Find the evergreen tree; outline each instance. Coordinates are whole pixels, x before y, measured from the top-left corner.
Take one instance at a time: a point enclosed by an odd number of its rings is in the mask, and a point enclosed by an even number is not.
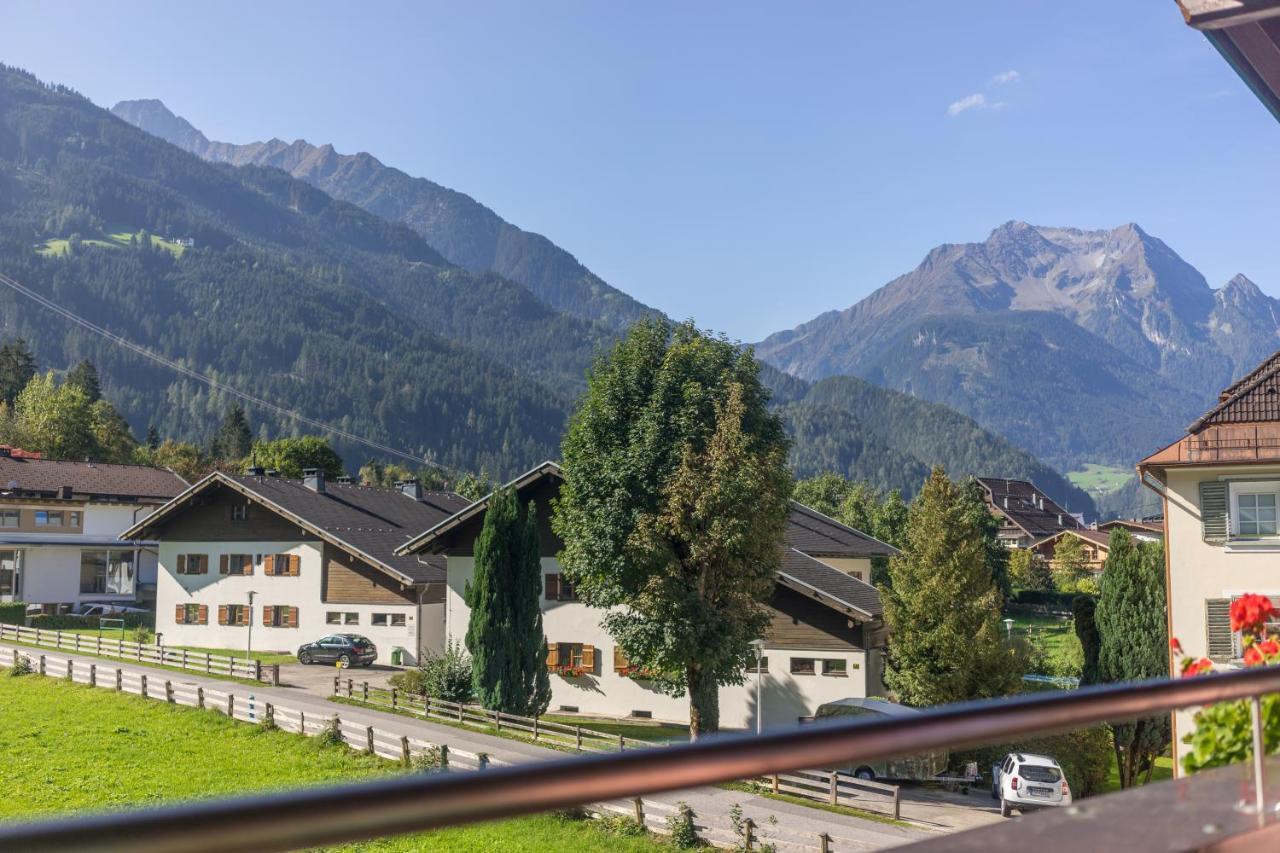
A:
[[[515,628],[513,639],[517,645],[518,663],[523,672],[525,705],[521,713],[527,716],[539,716],[545,712],[551,700],[550,676],[547,668],[548,648],[543,626],[541,603],[543,581],[536,505],[531,500],[526,509],[520,533],[520,547],[517,583],[514,588],[518,595],[514,608]]]
[[[971,478],[966,482],[964,491],[968,502],[974,525],[982,531],[986,565],[999,592],[1001,610],[1012,593],[1009,575],[1009,549],[998,538],[999,522],[995,515],[989,510],[984,500],[985,491],[975,478]]]
[[[146,433],[146,447],[150,450],[154,451],[160,446],[161,440],[157,429],[154,424],[149,424]]]
[[[211,452],[214,458],[224,461],[240,461],[251,453],[253,442],[251,428],[243,406],[237,403],[229,409],[212,443]]]
[[[526,615],[517,614],[517,601],[522,597],[521,570],[522,533],[518,503],[513,489],[505,488],[495,491],[489,501],[482,528],[474,546],[474,575],[465,588],[465,599],[471,613],[464,643],[471,656],[474,690],[478,700],[485,708],[513,713],[523,713],[527,700],[525,675],[521,666],[521,655],[526,638],[519,635],[520,627],[530,628]]]
[[[101,399],[101,392],[99,374],[94,364],[87,359],[83,359],[71,368],[68,372],[65,380],[66,384],[78,387],[82,390],[91,402],[96,402]]]
[[[17,338],[0,346],[0,399],[12,409],[18,396],[35,375],[36,369],[35,357],[24,339]]]
[[[1099,654],[1101,641],[1096,620],[1097,600],[1091,596],[1083,595],[1074,598],[1072,602],[1074,629],[1082,647],[1083,663],[1080,685],[1084,686],[1099,683]]]
[[[991,573],[985,524],[976,515],[967,489],[952,482],[941,467],[935,468],[910,508],[902,555],[890,561],[891,586],[883,592],[885,617],[890,633],[885,680],[899,702],[917,707],[1005,695],[1018,691],[1026,664],[1002,638],[1001,596]]]
[[[873,533],[879,540],[900,548],[905,539],[905,532],[909,511],[900,489],[892,489],[875,510],[873,516]],[[889,559],[885,557],[872,557],[871,582],[882,589],[890,584]]]
[[[1103,683],[1136,681],[1168,676],[1168,648],[1162,543],[1136,543],[1126,529],[1118,528],[1111,533],[1108,557],[1104,566],[1101,595],[1096,608],[1096,621],[1100,642],[1098,657],[1098,678]],[[1170,736],[1168,715],[1158,716],[1111,725],[1121,788],[1132,787],[1143,770],[1150,774],[1155,757],[1167,747]]]

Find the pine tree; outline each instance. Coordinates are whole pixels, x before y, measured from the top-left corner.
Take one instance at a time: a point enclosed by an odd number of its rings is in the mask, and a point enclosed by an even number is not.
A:
[[[36,369],[35,357],[24,339],[17,338],[0,346],[0,399],[12,409],[18,396],[35,375]]]
[[[154,424],[150,424],[147,429],[146,436],[146,445],[149,450],[154,451],[159,448],[161,441],[158,431]]]
[[[890,631],[885,681],[899,701],[914,707],[1006,695],[1019,689],[1024,663],[1002,636],[1001,597],[989,567],[985,525],[976,516],[966,489],[953,483],[941,467],[935,468],[911,506],[901,555],[890,560],[891,587],[883,592],[886,623]]]
[[[548,648],[543,626],[543,620],[540,602],[543,586],[536,504],[531,501],[526,509],[521,530],[517,591],[518,595],[514,610],[515,620],[514,639],[517,645],[520,667],[523,671],[525,704],[522,713],[528,716],[539,716],[545,712],[551,700],[550,676],[547,667]]]
[[[1168,672],[1168,646],[1162,545],[1158,543],[1136,543],[1124,528],[1118,528],[1111,533],[1096,616],[1100,644],[1098,656],[1098,679],[1104,683],[1135,681],[1167,676]],[[1121,788],[1134,786],[1141,770],[1150,773],[1155,757],[1166,748],[1170,736],[1168,715],[1161,715],[1130,722],[1111,724]]]
[[[477,698],[485,708],[520,714],[526,707],[525,681],[520,664],[520,643],[518,638],[516,605],[522,533],[520,528],[519,507],[513,490],[504,488],[495,492],[489,500],[482,529],[474,547],[474,576],[465,589],[465,598],[471,614],[464,643],[471,656],[474,687]]]
[[[1074,598],[1072,603],[1074,627],[1075,632],[1081,644],[1083,655],[1083,664],[1080,685],[1085,686],[1098,683],[1099,654],[1101,641],[1096,620],[1097,600],[1091,596],[1082,595]]]
[[[252,432],[244,409],[238,402],[229,409],[213,441],[210,454],[216,459],[229,462],[239,461],[248,456],[252,448]]]
[[[91,403],[101,399],[101,391],[99,374],[94,364],[87,359],[83,359],[68,371],[65,381],[67,385],[78,387],[83,391]]]

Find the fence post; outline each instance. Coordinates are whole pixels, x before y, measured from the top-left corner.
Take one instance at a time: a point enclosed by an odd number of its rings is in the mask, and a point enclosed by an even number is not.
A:
[[[352,698],[353,683],[352,678],[347,678],[346,694],[347,698]]]
[[[749,817],[744,820],[744,850],[749,851],[754,850],[754,838],[755,822]]]
[[[97,686],[96,673],[96,663],[90,663],[89,674],[89,682],[90,686],[95,687]]]
[[[305,724],[305,711],[299,710],[299,734],[306,735]]]
[[[618,738],[618,748],[620,752],[625,751],[625,738],[623,733],[619,731]]]
[[[837,805],[838,796],[837,789],[837,774],[833,770],[829,775],[829,803],[832,805]]]
[[[580,725],[575,725],[575,746],[578,751],[582,751],[582,731]]]
[[[118,692],[122,691],[122,670],[117,667],[115,671],[115,690]]]
[[[140,676],[141,680],[141,688],[140,695],[145,698],[148,696],[148,679],[145,673]]]
[[[204,688],[201,686],[197,686],[197,706],[200,710],[205,708],[205,703]]]
[[[439,748],[440,752],[440,769],[447,772],[449,765],[449,749],[447,744],[442,743]]]
[[[831,838],[825,831],[819,835],[819,845],[820,853],[830,853],[830,844]]]
[[[255,681],[261,681],[261,672],[262,666],[261,661],[254,659],[253,662],[253,677]]]
[[[274,707],[272,703],[267,702],[265,706],[265,725],[269,728],[275,726],[275,720]]]
[[[271,686],[280,686],[280,676],[279,678],[280,667],[280,663],[270,664],[271,672]]]
[[[173,704],[175,700],[173,686],[171,680],[166,680],[165,685],[166,701]]]
[[[46,674],[46,657],[42,653],[39,657],[39,665],[38,670],[40,675],[43,676]]]
[[[478,763],[477,770],[481,771],[487,769],[489,762],[489,757],[488,753],[482,752],[477,754]]]
[[[68,657],[66,664],[66,669],[65,676],[68,682],[74,682],[74,660],[69,658]]]
[[[362,684],[362,701],[367,703],[369,699],[369,684],[366,679]],[[350,696],[350,687],[348,691],[348,696]]]
[[[894,806],[893,815],[894,819],[900,819],[900,807],[901,803],[900,792],[900,786],[894,786]]]
[[[494,715],[496,727],[496,730],[500,732],[502,728],[501,712],[497,709],[494,710]]]
[[[457,703],[458,717],[458,722],[463,724],[464,720],[464,705],[461,701]]]
[[[641,797],[635,797],[633,803],[634,803],[635,819],[638,825],[642,828],[646,827],[645,815],[643,807],[643,802]]]
[[[333,693],[335,696],[340,694],[341,690],[340,685],[340,676],[334,675],[334,686]]]
[[[123,642],[122,638],[118,638],[116,643],[117,647],[117,657],[123,657]]]
[[[99,634],[95,639],[95,650],[98,655],[102,655],[102,639]]]
[[[181,665],[184,670],[188,667],[188,653],[186,649],[181,649]]]
[[[393,687],[391,689],[391,706],[393,710],[397,709],[397,688]]]
[[[366,738],[367,752],[371,755],[375,754],[374,733],[374,727],[371,725],[366,727]]]
[[[228,694],[227,699],[227,714],[228,718],[234,718],[234,694]]]
[[[775,795],[779,793],[779,787],[780,783],[779,774],[774,773],[771,780],[772,792]]]
[[[408,736],[401,736],[401,757],[402,765],[407,768],[411,763],[411,754]]]
[[[535,741],[539,739],[539,717],[535,716],[533,719],[533,729],[532,734]]]
[[[423,711],[424,720],[430,717],[431,707],[431,696],[424,696]]]

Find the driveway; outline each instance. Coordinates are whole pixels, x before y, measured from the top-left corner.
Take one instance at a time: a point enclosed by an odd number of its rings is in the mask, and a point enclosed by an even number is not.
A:
[[[280,665],[280,676],[281,686],[303,690],[314,695],[327,697],[332,695],[335,676],[341,677],[343,685],[350,678],[359,690],[359,685],[366,681],[373,687],[389,688],[389,678],[407,668],[378,664],[374,664],[368,667],[354,667],[346,669],[340,669],[333,665],[289,663]]]

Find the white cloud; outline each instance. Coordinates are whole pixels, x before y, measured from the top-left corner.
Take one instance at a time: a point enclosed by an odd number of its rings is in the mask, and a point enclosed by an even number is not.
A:
[[[952,117],[957,116],[966,111],[976,109],[986,109],[992,106],[984,95],[980,93],[974,93],[952,103],[947,107],[947,114]]]
[[[1016,70],[1011,69],[994,74],[992,82],[999,84],[1006,84],[1015,82],[1020,79],[1020,73]]]

